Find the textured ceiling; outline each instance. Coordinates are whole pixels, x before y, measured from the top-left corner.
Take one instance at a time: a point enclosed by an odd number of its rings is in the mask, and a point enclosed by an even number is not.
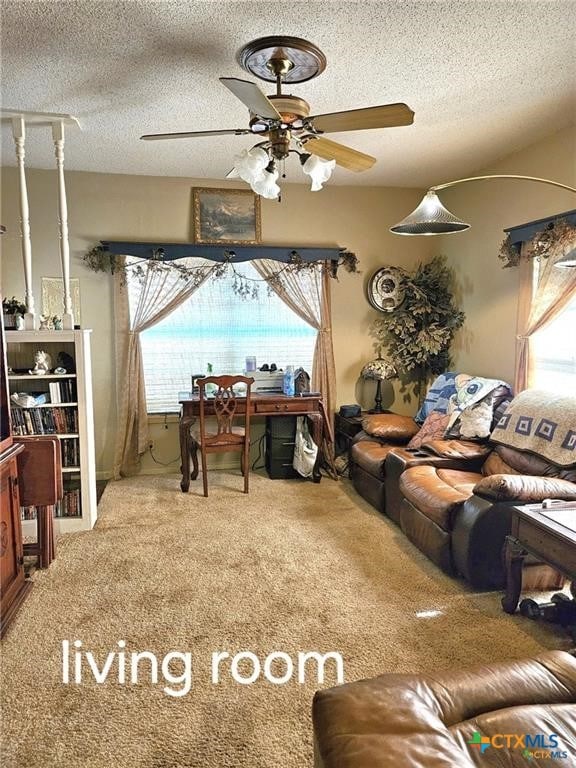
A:
[[[309,101],[313,114],[404,101],[415,111],[414,126],[326,135],[378,158],[372,170],[359,174],[337,169],[332,183],[404,186],[424,186],[467,174],[576,121],[576,0],[439,0],[360,2],[223,2],[76,0],[1,0],[2,104],[3,108],[74,114],[83,130],[67,129],[65,168],[103,172],[223,179],[236,152],[255,143],[252,136],[226,136],[151,143],[138,140],[142,133],[246,127],[248,110],[217,80],[220,75],[255,80],[236,63],[237,50],[256,37],[281,34],[307,38],[323,49],[329,65],[317,79],[290,87],[290,92]],[[29,127],[26,160],[29,167],[54,168],[53,149],[48,128]],[[2,157],[4,164],[15,164],[10,126],[2,124]],[[298,162],[290,160],[285,165],[289,181],[304,181]],[[273,92],[273,86],[259,82],[265,93]]]

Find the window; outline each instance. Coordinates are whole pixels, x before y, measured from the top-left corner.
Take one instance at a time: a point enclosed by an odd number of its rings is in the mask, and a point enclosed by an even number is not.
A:
[[[244,372],[246,356],[255,356],[258,365],[275,363],[279,369],[289,365],[303,368],[310,373],[317,331],[299,318],[275,293],[270,295],[266,284],[250,263],[235,264],[235,270],[249,280],[258,280],[258,298],[243,298],[234,291],[235,274],[231,271],[220,279],[209,278],[188,300],[160,322],[140,335],[141,341],[148,413],[178,411],[178,392],[190,390],[192,374],[206,374],[208,362],[212,364],[214,374],[236,374]]]
[[[532,387],[567,393],[576,391],[576,295],[574,295],[566,308],[551,321],[546,327],[535,333],[532,337],[532,348],[534,356],[534,377]]]

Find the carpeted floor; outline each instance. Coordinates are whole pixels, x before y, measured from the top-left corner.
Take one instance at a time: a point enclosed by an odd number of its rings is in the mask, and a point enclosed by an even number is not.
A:
[[[252,651],[263,661],[272,651],[284,651],[297,662],[298,651],[341,652],[347,681],[389,671],[428,670],[522,657],[544,649],[569,647],[569,638],[549,627],[501,613],[498,593],[472,594],[461,583],[443,575],[403,537],[399,530],[360,499],[346,482],[274,481],[252,474],[250,495],[240,494],[241,477],[228,473],[210,473],[210,498],[204,500],[196,483],[188,496],[180,493],[177,476],[140,477],[108,484],[99,506],[100,518],[93,532],[70,535],[60,541],[57,558],[48,571],[34,573],[34,588],[2,644],[3,767],[17,768],[304,768],[312,765],[310,703],[318,684],[311,667],[303,685],[295,679],[278,686],[262,678],[250,685],[238,684],[224,664],[225,676],[218,686],[210,681],[210,653]],[[160,661],[170,651],[193,652],[193,684],[188,694],[177,699],[164,694],[162,673],[154,686],[143,663],[141,684],[119,684],[116,658],[106,681],[98,686],[85,670],[82,685],[62,684],[62,640],[82,640],[82,651],[91,651],[101,667],[109,651],[119,651],[118,640],[126,641],[125,653],[152,651]],[[325,686],[335,683],[334,668],[329,667]],[[271,670],[278,678],[286,668],[281,662]],[[239,675],[249,676],[251,664],[239,666]]]

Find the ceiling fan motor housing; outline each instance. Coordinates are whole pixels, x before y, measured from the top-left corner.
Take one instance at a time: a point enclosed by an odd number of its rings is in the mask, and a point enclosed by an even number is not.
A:
[[[282,124],[288,126],[292,126],[295,122],[294,129],[297,130],[303,127],[298,121],[303,121],[310,115],[310,106],[305,100],[297,96],[287,95],[283,95],[279,96],[269,96],[268,98],[281,116]],[[268,131],[270,124],[270,120],[251,113],[250,127],[255,132],[259,132]]]
[[[281,129],[277,130],[269,130],[269,140],[272,156],[277,160],[283,160],[288,156],[290,148],[291,132],[285,129]]]
[[[287,124],[291,124],[297,120],[308,117],[310,113],[310,106],[305,100],[296,96],[282,94],[281,96],[269,96],[268,98],[273,104],[282,117],[283,122]]]

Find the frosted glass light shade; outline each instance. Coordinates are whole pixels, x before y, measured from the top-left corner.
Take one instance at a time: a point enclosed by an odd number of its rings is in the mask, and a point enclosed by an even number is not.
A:
[[[238,155],[234,156],[234,175],[238,176],[249,184],[261,179],[269,161],[268,153],[260,147],[254,147],[249,150],[245,149]]]
[[[330,177],[336,164],[336,160],[331,160],[327,161],[322,159],[315,155],[310,155],[306,160],[302,167],[304,173],[310,176],[311,180],[311,191],[317,191],[321,190],[323,185]]]
[[[279,175],[278,171],[275,169],[271,171],[263,171],[260,177],[251,182],[250,185],[253,191],[257,194],[267,199],[276,199],[280,194],[281,190],[276,182]]]

